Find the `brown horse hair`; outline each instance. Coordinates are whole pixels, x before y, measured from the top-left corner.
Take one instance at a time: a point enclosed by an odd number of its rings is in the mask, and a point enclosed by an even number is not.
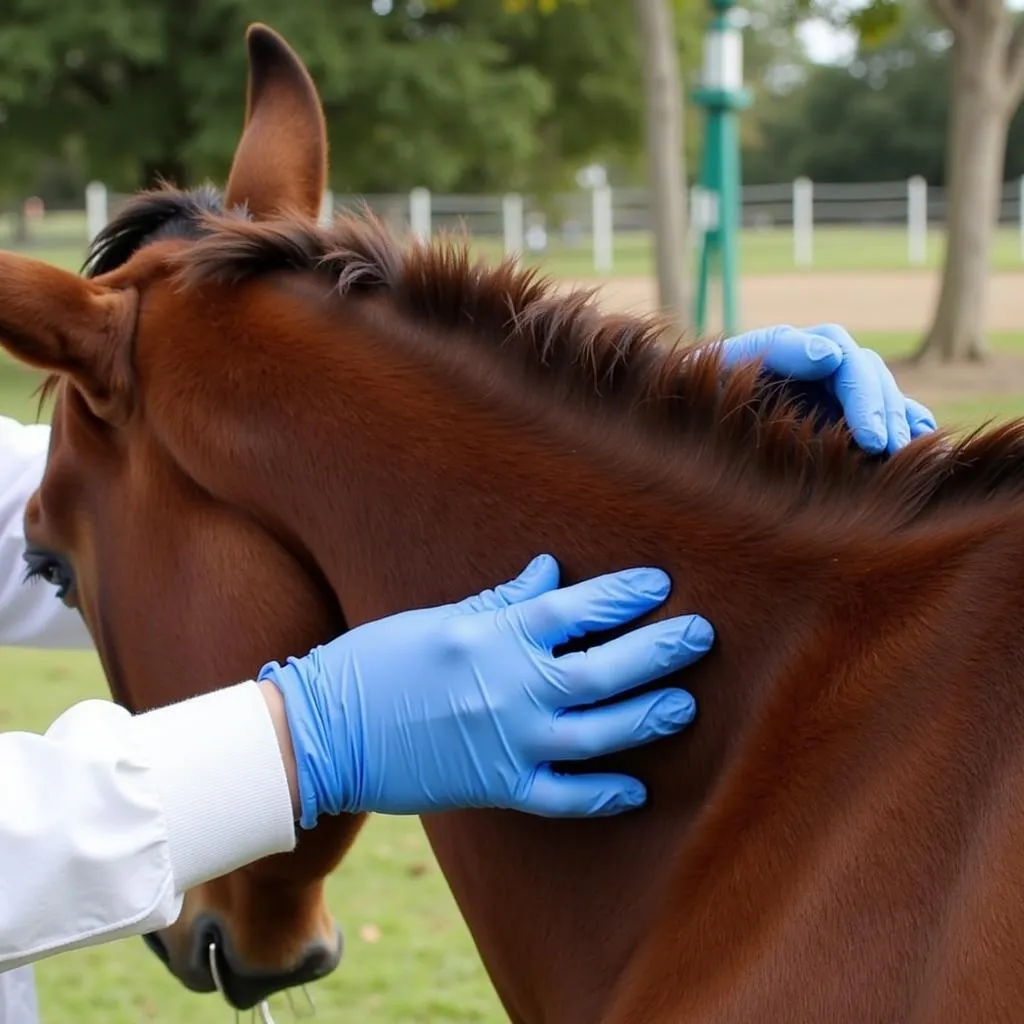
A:
[[[405,246],[367,209],[345,213],[323,227],[304,215],[253,221],[245,209],[223,211],[219,193],[211,187],[185,192],[166,185],[141,193],[128,202],[92,242],[83,268],[87,276],[98,276],[119,268],[147,244],[171,237],[193,242],[173,257],[175,275],[182,285],[233,284],[275,271],[311,272],[325,276],[339,295],[383,294],[413,323],[431,324],[445,334],[448,344],[480,344],[500,353],[536,386],[548,388],[561,401],[627,413],[628,426],[676,439],[686,435],[722,455],[735,472],[785,495],[784,515],[848,508],[851,498],[884,529],[908,528],[930,513],[969,501],[1016,497],[1024,488],[1024,420],[991,429],[983,426],[954,442],[941,430],[890,458],[869,456],[853,445],[843,422],[823,427],[790,386],[760,372],[756,364],[726,371],[715,344],[696,354],[693,344],[665,344],[666,323],[656,316],[610,315],[599,311],[592,291],[559,292],[551,279],[507,259],[492,267],[471,259],[468,246],[449,239]],[[57,380],[51,375],[40,388],[40,404],[51,394]]]

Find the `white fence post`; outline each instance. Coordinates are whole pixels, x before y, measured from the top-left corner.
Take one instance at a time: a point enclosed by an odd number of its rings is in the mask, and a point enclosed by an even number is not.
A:
[[[611,272],[613,265],[614,238],[613,233],[613,213],[612,190],[608,184],[600,184],[592,189],[592,212],[593,256],[594,268],[599,272]]]
[[[691,184],[688,190],[687,199],[688,204],[686,223],[687,227],[686,242],[690,252],[698,251],[701,239],[701,226],[697,220],[698,214],[699,194],[700,186],[696,184]]]
[[[920,176],[914,176],[908,180],[907,187],[908,215],[908,258],[911,265],[922,265],[927,261],[927,245],[928,219],[927,200],[928,188],[926,180]]]
[[[1020,243],[1020,253],[1022,262],[1024,262],[1024,175],[1022,175],[1019,182],[1019,221]]]
[[[91,243],[108,222],[108,192],[104,182],[94,181],[88,184],[85,191],[87,232],[88,242]]]
[[[690,211],[689,224],[693,250],[700,253],[705,241],[705,236],[712,226],[712,201],[711,197],[700,184],[694,184],[690,190]]]
[[[409,198],[410,222],[411,231],[414,237],[423,242],[427,242],[431,235],[431,194],[427,189],[420,187],[411,190]]]
[[[502,208],[504,251],[507,256],[517,256],[522,253],[524,242],[524,206],[522,196],[515,193],[508,193],[503,197]]]
[[[792,196],[793,208],[793,228],[794,262],[799,268],[813,265],[813,242],[814,224],[813,201],[813,183],[808,177],[800,177],[794,180]]]
[[[319,224],[323,227],[327,227],[332,223],[334,215],[333,210],[333,192],[327,188],[323,194],[319,218]]]

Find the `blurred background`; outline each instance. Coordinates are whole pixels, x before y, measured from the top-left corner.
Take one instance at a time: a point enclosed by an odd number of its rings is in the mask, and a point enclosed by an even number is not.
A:
[[[609,308],[663,309],[690,331],[836,321],[887,359],[904,391],[928,404],[955,431],[1024,413],[1024,38],[1019,3],[1005,0],[554,0],[0,0],[0,245],[78,270],[89,241],[130,193],[163,178],[187,186],[225,179],[244,113],[246,24],[259,19],[282,33],[308,65],[324,101],[333,153],[322,217],[364,202],[409,237],[462,232],[486,259],[510,255],[544,267],[566,285],[597,283]],[[318,1020],[373,1022],[498,1022],[504,1018],[416,821],[373,821],[331,885],[331,903],[348,930],[348,952],[340,971],[315,989]],[[219,999],[186,994],[137,939],[53,959],[38,967],[43,1022],[226,1022],[233,1015]],[[0,728],[44,729],[69,703],[108,693],[94,656],[1,651]],[[714,190],[722,160],[736,172],[736,302],[733,323],[713,288],[705,325],[697,313],[700,256],[731,196]],[[1,358],[0,414],[34,421],[36,375]],[[736,131],[736,149],[709,150],[709,116]],[[745,99],[709,115],[708,92],[735,99],[743,88]],[[280,1021],[294,1018],[286,999],[273,1008]]]

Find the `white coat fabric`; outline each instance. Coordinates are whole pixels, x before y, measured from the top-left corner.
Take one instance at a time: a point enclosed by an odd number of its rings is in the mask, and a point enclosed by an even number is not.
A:
[[[176,920],[186,889],[268,855],[294,848],[295,826],[285,772],[271,718],[255,681],[248,680],[191,700],[135,716],[109,701],[87,700],[69,709],[42,735],[24,732],[0,733],[0,1024],[36,1024],[38,1012],[30,964],[55,953],[159,929]],[[42,479],[50,428],[0,418],[0,644],[47,648],[92,648],[92,641],[78,614],[65,607],[48,584],[23,584],[23,507]]]

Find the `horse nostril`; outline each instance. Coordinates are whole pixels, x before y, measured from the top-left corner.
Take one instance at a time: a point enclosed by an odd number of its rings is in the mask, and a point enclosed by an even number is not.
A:
[[[333,949],[323,943],[317,942],[309,947],[291,978],[291,984],[303,984],[315,981],[329,974],[337,967],[340,960],[340,947]]]
[[[219,991],[229,1004],[239,1010],[251,1009],[277,992],[318,980],[330,974],[340,963],[344,942],[339,928],[336,932],[336,946],[322,941],[311,942],[304,951],[296,966],[278,971],[252,970],[238,957],[229,937],[218,920],[211,916],[203,915],[194,921],[192,932],[188,974],[193,978],[189,987],[197,991]]]
[[[195,974],[208,976],[212,984],[216,984],[216,980],[213,976],[214,970],[219,970],[221,974],[230,973],[230,952],[226,947],[223,931],[220,925],[214,918],[204,915],[196,919],[192,932],[192,941],[189,967]],[[212,945],[216,951],[213,958],[209,952]]]

